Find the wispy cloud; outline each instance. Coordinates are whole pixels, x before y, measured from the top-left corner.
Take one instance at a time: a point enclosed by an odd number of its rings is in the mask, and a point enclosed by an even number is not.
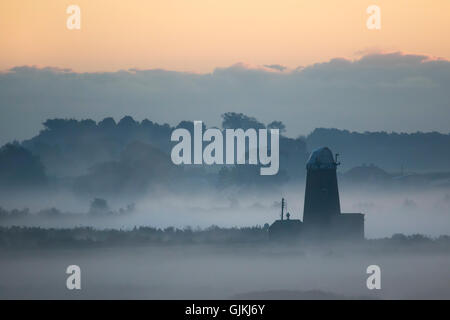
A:
[[[288,135],[306,134],[316,127],[335,127],[361,131],[385,130],[390,131],[432,131],[449,132],[448,121],[450,117],[450,61],[427,56],[395,52],[391,53],[370,53],[354,60],[339,58],[291,70],[278,65],[252,66],[241,63],[225,68],[216,68],[213,73],[200,74],[170,71],[158,69],[144,70],[137,69],[97,73],[77,73],[67,69],[30,66],[15,67],[0,74],[0,143],[27,138],[37,133],[45,119],[54,117],[71,118],[92,118],[97,120],[111,115],[117,119],[129,114],[138,119],[148,118],[161,122],[175,124],[182,120],[203,120],[209,125],[218,125],[222,113],[228,111],[242,112],[256,117],[262,121],[281,120],[286,124]]]

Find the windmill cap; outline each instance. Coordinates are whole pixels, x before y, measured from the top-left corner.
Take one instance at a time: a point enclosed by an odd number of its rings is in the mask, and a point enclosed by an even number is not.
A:
[[[322,147],[313,151],[310,156],[307,162],[306,166],[308,170],[311,169],[336,169],[337,164],[336,164],[335,160],[331,151],[328,147]]]

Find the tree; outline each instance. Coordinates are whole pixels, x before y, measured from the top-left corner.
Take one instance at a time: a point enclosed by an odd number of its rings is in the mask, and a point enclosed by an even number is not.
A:
[[[222,129],[234,129],[239,128],[245,130],[250,128],[257,129],[261,129],[266,128],[264,124],[258,121],[253,117],[247,116],[241,113],[229,112],[222,114]]]
[[[39,158],[23,147],[16,143],[12,144],[7,144],[0,148],[0,186],[5,188],[22,187],[20,188],[41,185],[46,182],[45,170]]]
[[[89,213],[92,214],[96,215],[101,214],[105,214],[109,212],[110,210],[106,200],[99,198],[95,198],[91,203]]]
[[[270,129],[279,129],[280,134],[286,132],[286,126],[280,121],[273,121],[267,125],[267,128]]]

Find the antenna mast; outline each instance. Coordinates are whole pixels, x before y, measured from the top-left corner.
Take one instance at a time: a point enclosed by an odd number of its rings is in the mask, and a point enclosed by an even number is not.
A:
[[[284,198],[282,198],[281,207],[281,221],[283,221],[284,216],[284,212],[285,202]]]
[[[336,166],[340,165],[340,162],[338,162],[339,153],[336,153],[335,156],[335,162]]]

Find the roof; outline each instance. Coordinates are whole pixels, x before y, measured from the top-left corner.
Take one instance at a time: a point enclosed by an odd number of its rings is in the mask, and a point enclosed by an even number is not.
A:
[[[344,216],[345,218],[349,217],[347,218],[364,218],[365,214],[361,213],[342,213],[341,212],[340,217]]]
[[[336,164],[335,160],[331,151],[328,147],[322,147],[313,151],[310,156],[307,162],[306,166],[308,170],[311,169],[336,169],[337,164]]]
[[[271,238],[280,238],[278,239],[285,238],[290,238],[300,236],[301,232],[302,224],[301,220],[295,219],[291,219],[293,220],[277,220],[269,227],[268,231]]]
[[[302,221],[298,219],[288,219],[290,220],[285,219],[283,220],[276,220],[272,225],[272,226],[277,225],[291,225],[302,224]]]

